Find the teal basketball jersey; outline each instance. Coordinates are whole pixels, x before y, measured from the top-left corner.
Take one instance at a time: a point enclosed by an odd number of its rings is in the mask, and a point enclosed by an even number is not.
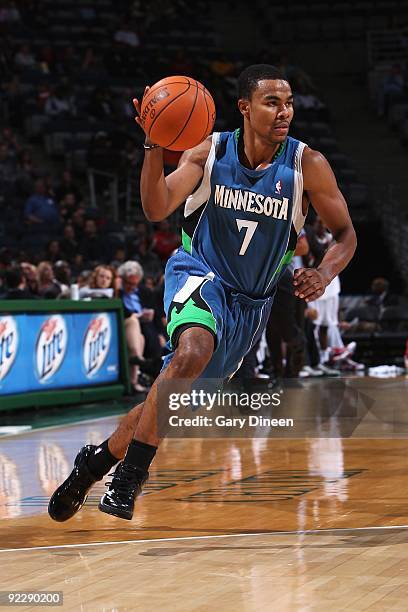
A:
[[[272,294],[282,272],[293,256],[298,235],[304,224],[305,218],[302,211],[303,181],[301,161],[305,144],[291,137],[287,138],[278,151],[276,159],[265,170],[252,170],[241,164],[238,158],[238,144],[239,130],[232,132],[214,133],[202,180],[195,192],[186,200],[182,233],[184,250],[205,263],[220,279],[222,283],[231,289],[255,298],[268,296]]]

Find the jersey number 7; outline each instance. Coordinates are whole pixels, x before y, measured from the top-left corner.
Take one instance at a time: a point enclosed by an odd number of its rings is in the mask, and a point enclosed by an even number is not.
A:
[[[254,234],[258,224],[258,222],[248,220],[236,219],[237,226],[239,233],[244,227],[246,230],[243,242],[239,251],[239,255],[244,255]]]

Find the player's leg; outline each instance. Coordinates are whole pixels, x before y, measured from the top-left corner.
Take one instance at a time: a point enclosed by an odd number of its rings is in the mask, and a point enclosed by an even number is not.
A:
[[[74,468],[69,476],[56,490],[50,500],[48,508],[49,515],[55,520],[60,522],[68,520],[80,509],[85,501],[91,487],[105,475],[123,458],[132,439],[143,408],[143,402],[133,408],[128,414],[124,416],[112,436],[98,446],[88,445],[82,448],[75,459]]]
[[[328,299],[328,305],[327,319],[328,327],[327,331],[328,347],[344,347],[344,343],[340,333],[338,316],[339,308],[339,295],[337,294]]]
[[[131,357],[143,358],[145,344],[145,340],[141,330],[139,319],[134,315],[132,315],[125,320],[125,329],[126,339],[129,355]],[[133,387],[137,391],[143,391],[144,389],[138,384],[139,370],[139,365],[133,364],[130,367],[130,381]]]
[[[166,274],[167,315],[169,322],[169,335],[172,340],[172,347],[176,346],[180,331],[192,324],[197,326],[196,331],[202,338],[203,332],[209,335],[207,343],[213,352],[215,328],[221,334],[222,324],[222,316],[218,312],[217,323],[211,310],[205,300],[205,296],[214,301],[219,301],[221,288],[215,289],[207,276],[208,270],[185,254],[173,256],[167,265]],[[140,416],[142,404],[132,410],[122,421],[112,436],[98,447],[85,447],[78,453],[73,471],[66,481],[57,489],[50,500],[49,513],[54,520],[63,521],[73,516],[81,507],[91,486],[111,469],[125,454],[134,434]],[[176,370],[179,357],[184,354],[188,355],[185,361],[195,364],[193,368],[187,367],[175,373],[176,377],[198,375],[195,368],[200,365],[200,360],[205,352],[202,342],[195,338],[187,343],[188,336],[183,332],[184,339],[178,348],[178,357],[173,367]],[[140,442],[141,452],[153,457],[156,447]],[[88,460],[92,467],[92,472],[88,465]],[[192,277],[192,273],[198,275]],[[192,291],[188,290],[192,285]],[[205,284],[206,290],[202,289]]]
[[[214,349],[214,333],[208,329],[193,326],[184,330],[180,336],[173,356],[169,364],[161,373],[154,383],[144,403],[143,410],[137,425],[134,439],[129,446],[124,461],[120,463],[106,492],[99,505],[99,509],[109,514],[130,520],[133,515],[134,503],[148,477],[148,471],[160,442],[158,427],[158,404],[157,400],[158,386],[165,381],[175,381],[177,385],[177,392],[182,393],[189,391],[193,382],[202,374],[212,357]]]
[[[176,349],[170,363],[155,382],[145,401],[142,414],[137,426],[134,439],[130,444],[124,460],[117,468],[108,490],[101,500],[99,509],[112,515],[130,520],[133,514],[135,500],[148,476],[148,471],[159,444],[157,391],[159,384],[168,381],[177,381],[177,391],[181,393],[189,391],[193,382],[201,375],[208,377],[214,376],[216,371],[219,377],[224,378],[236,371],[242,358],[249,352],[261,335],[269,316],[271,300],[252,300],[243,296],[240,300],[236,299],[231,311],[222,298],[224,294],[216,294],[218,290],[215,285],[208,283],[201,287],[200,296],[196,296],[194,303],[204,305],[205,299],[211,297],[212,316],[216,315],[218,332],[222,328],[223,332],[218,334],[216,350],[214,353],[215,335],[208,323],[208,310],[204,307],[204,315],[200,313],[200,307],[195,306],[190,312],[189,317],[195,317],[196,326],[188,327],[179,335]],[[229,335],[229,348],[226,352],[225,334]]]

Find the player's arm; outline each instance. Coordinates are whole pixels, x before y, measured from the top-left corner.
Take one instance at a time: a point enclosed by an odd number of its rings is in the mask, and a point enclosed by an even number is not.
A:
[[[140,181],[142,205],[146,217],[151,221],[160,221],[166,218],[178,208],[194,190],[203,175],[204,168],[211,146],[211,137],[208,137],[204,142],[190,150],[185,151],[181,157],[177,169],[165,177],[163,162],[163,149],[159,147],[145,150],[145,155]]]
[[[147,219],[151,221],[160,221],[166,218],[179,207],[193,191],[202,177],[204,168],[211,146],[211,136],[197,146],[184,152],[179,161],[177,169],[172,173],[165,177],[164,173],[163,150],[160,146],[149,149],[145,149],[145,153],[140,182],[142,206]],[[143,130],[143,124],[140,118],[140,104],[138,99],[133,100],[137,115],[135,120]],[[147,137],[146,146],[155,145]],[[146,87],[144,94],[148,91],[150,87]]]
[[[301,231],[303,232],[299,235],[294,253],[295,256],[300,256],[302,257],[307,255],[309,251],[309,245],[306,234],[304,230]]]
[[[315,300],[323,294],[327,285],[345,268],[353,256],[357,243],[355,231],[349,214],[345,200],[339,189],[333,172],[329,164],[322,154],[308,148],[303,152],[302,164],[304,183],[304,189],[307,193],[310,201],[323,222],[331,232],[335,241],[325,254],[317,269],[301,269],[295,271],[294,280],[296,287],[295,294],[307,301]]]

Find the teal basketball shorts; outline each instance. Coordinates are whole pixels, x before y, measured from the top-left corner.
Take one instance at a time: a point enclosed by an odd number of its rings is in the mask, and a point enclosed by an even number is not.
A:
[[[209,330],[215,337],[215,347],[213,355],[201,377],[206,378],[228,378],[237,371],[244,357],[260,338],[268,320],[274,296],[260,299],[253,299],[241,293],[234,291],[222,284],[221,280],[211,271],[205,263],[189,254],[182,247],[169,259],[165,272],[165,285],[164,304],[167,320],[167,329],[169,337],[169,348],[172,352],[164,358],[163,370],[171,362],[181,332],[189,327],[202,327]]]

